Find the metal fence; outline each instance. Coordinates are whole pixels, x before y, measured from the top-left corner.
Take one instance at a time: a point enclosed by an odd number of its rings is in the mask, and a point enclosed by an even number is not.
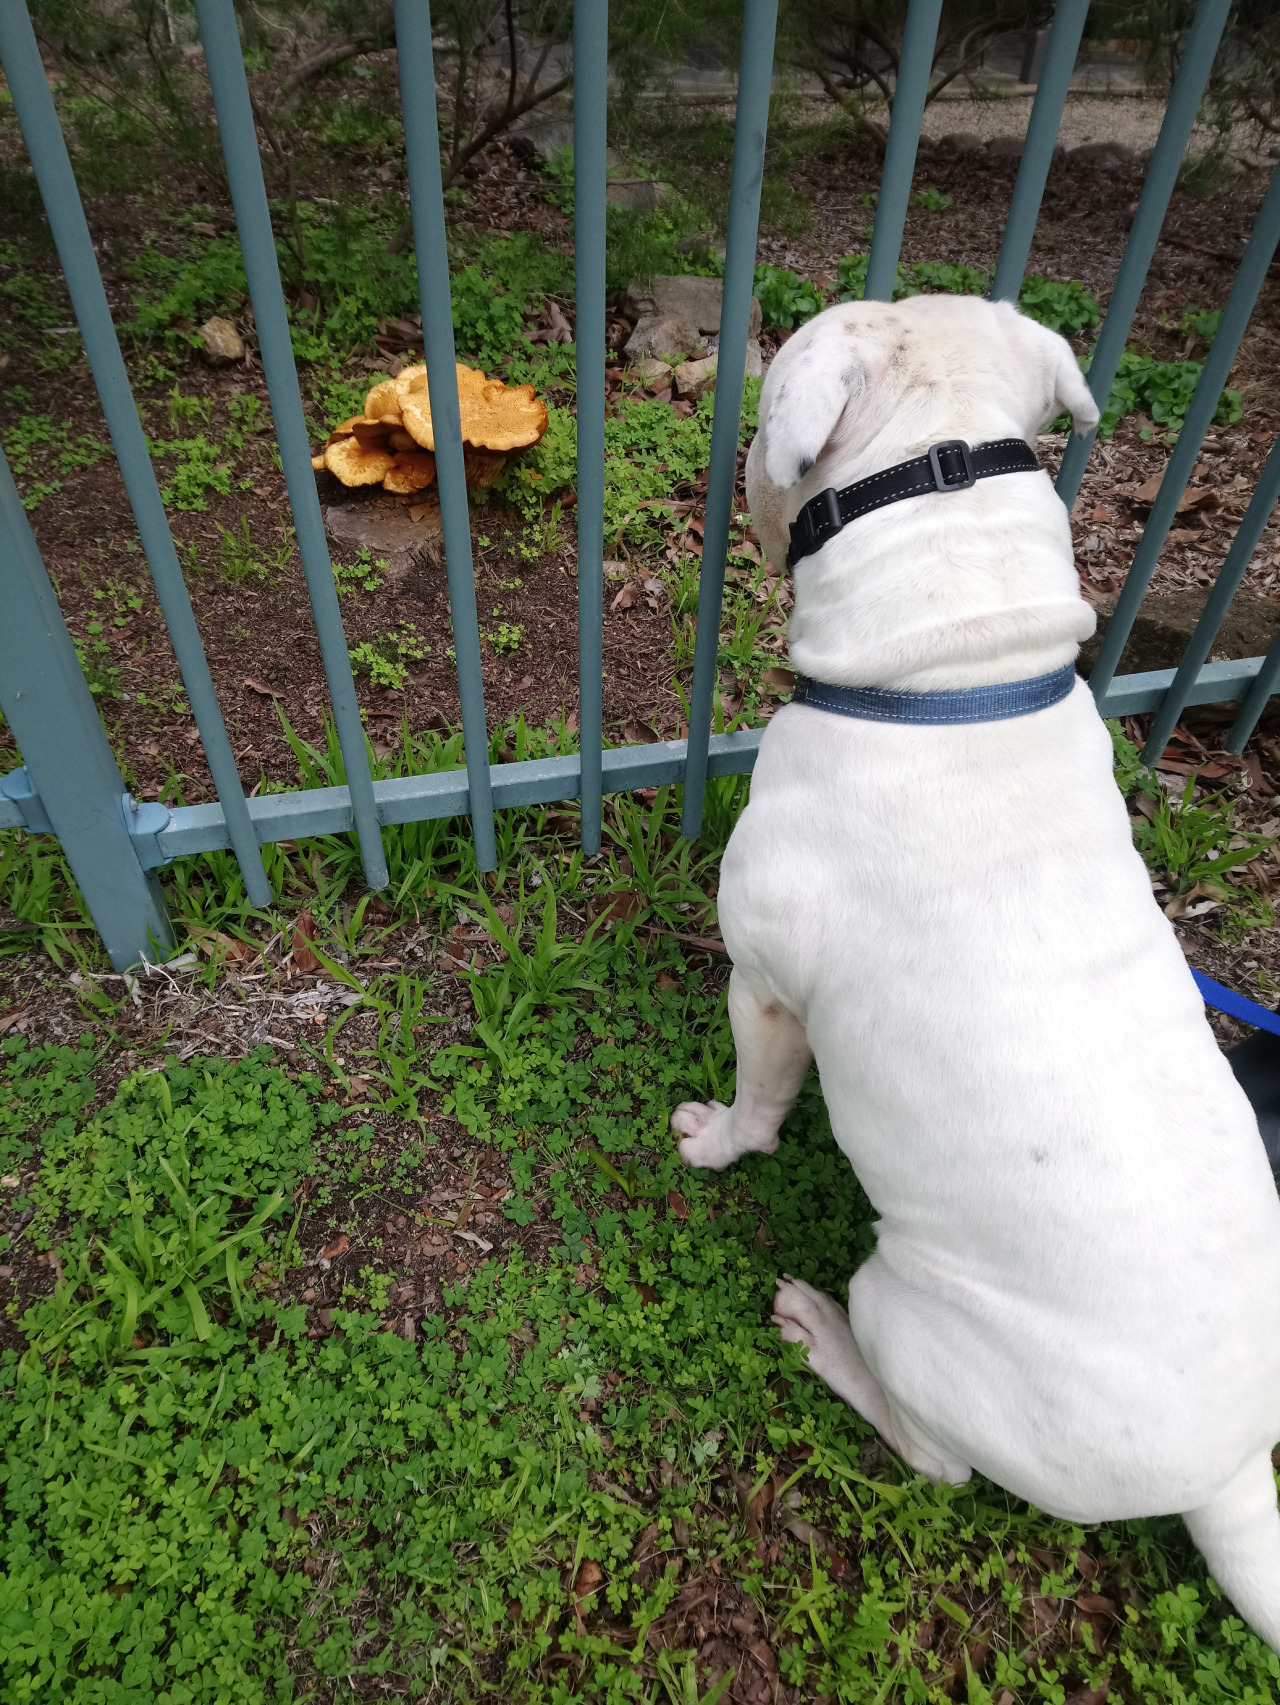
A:
[[[699,832],[705,779],[751,771],[761,730],[712,735],[720,611],[733,498],[778,0],[745,0],[715,404],[687,740],[604,749],[602,718],[607,0],[577,0],[573,30],[578,471],[579,755],[490,767],[458,403],[428,0],[395,0],[395,21],[404,128],[466,762],[466,769],[377,781],[372,778],[315,483],[233,0],[195,0],[279,449],[348,785],[246,798],[176,554],[25,0],[0,0],[0,54],[144,550],[211,771],[218,803],[172,808],[128,796],[10,474],[0,455],[0,699],[25,763],[0,780],[0,827],[56,834],[117,970],[172,941],[156,870],[178,855],[233,848],[254,905],[272,902],[259,845],[309,835],[356,832],[369,885],[386,883],[383,827],[469,813],[479,869],[495,865],[494,810],[579,798],[583,848],[600,849],[602,794],[666,783],[684,783],[684,834]],[[1117,677],[1115,671],[1280,237],[1280,167],[1276,168],[1090,681],[1103,715],[1157,712],[1146,755],[1158,755],[1185,706],[1243,700],[1227,745],[1240,751],[1280,680],[1280,639],[1265,658],[1204,662],[1280,491],[1280,442],[1273,448],[1179,669]],[[1106,404],[1230,7],[1230,0],[1201,0],[1184,50],[1088,376],[1096,401]],[[866,280],[866,297],[887,301],[894,287],[942,0],[910,0]],[[995,298],[1017,300],[1089,3],[1057,0],[992,288]],[[1093,441],[1071,439],[1056,484],[1066,505],[1073,503]]]

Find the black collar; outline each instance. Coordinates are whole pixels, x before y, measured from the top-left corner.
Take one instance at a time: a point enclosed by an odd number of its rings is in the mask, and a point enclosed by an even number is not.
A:
[[[850,522],[885,505],[917,495],[970,489],[978,479],[1004,473],[1037,471],[1039,465],[1032,449],[1020,438],[1008,438],[972,447],[959,438],[934,444],[925,455],[900,463],[839,490],[828,488],[807,502],[791,525],[787,567],[792,567],[802,558],[817,551]]]

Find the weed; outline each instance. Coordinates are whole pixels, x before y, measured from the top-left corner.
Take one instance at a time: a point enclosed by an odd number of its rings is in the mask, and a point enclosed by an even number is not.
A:
[[[90,621],[87,625],[89,637],[83,640],[77,638],[73,640],[79,662],[92,695],[100,699],[117,699],[121,697],[120,682],[120,669],[109,661],[111,654],[109,645],[101,637],[101,624]]]
[[[387,559],[373,558],[367,547],[362,547],[357,551],[354,562],[343,564],[335,560],[332,564],[334,577],[340,596],[349,596],[357,591],[374,592],[382,583],[382,576],[389,572],[389,563]]]
[[[496,652],[502,655],[509,655],[518,651],[524,641],[525,633],[524,625],[512,624],[504,621],[499,623],[498,629],[486,633],[486,637]]]
[[[402,621],[392,632],[358,644],[349,650],[354,673],[367,677],[372,685],[399,691],[407,684],[410,663],[424,660],[432,652],[411,621]]]
[[[920,262],[910,269],[915,282],[922,289],[943,293],[985,295],[990,289],[990,277],[984,270],[959,263],[935,262]]]
[[[1123,1673],[1143,1700],[1267,1700],[1280,1677],[1275,1659],[1225,1607],[1171,1519],[1085,1530],[1027,1509],[977,1477],[964,1487],[932,1486],[875,1450],[869,1430],[762,1320],[779,1269],[835,1291],[874,1246],[873,1211],[832,1139],[815,1076],[806,1083],[774,1156],[750,1156],[730,1177],[706,1179],[679,1166],[664,1128],[671,1103],[684,1094],[732,1096],[732,1046],[719,982],[637,942],[626,926],[574,942],[559,935],[550,863],[534,896],[518,891],[508,925],[480,887],[468,910],[510,958],[470,979],[484,1009],[468,1041],[396,1049],[399,1064],[468,1135],[469,1158],[510,1169],[499,1226],[543,1228],[536,1261],[515,1241],[457,1276],[451,1259],[436,1296],[388,1320],[399,1265],[366,1238],[348,1300],[314,1339],[305,1307],[275,1292],[298,1258],[281,1197],[349,1180],[411,1216],[417,1197],[401,1164],[376,1174],[371,1130],[321,1098],[318,1076],[287,1077],[261,1050],[242,1061],[155,1062],[90,1112],[98,1075],[92,1050],[1,1043],[0,1129],[64,1279],[22,1324],[30,1349],[0,1356],[0,1555],[11,1607],[0,1649],[6,1693],[89,1698],[122,1689],[260,1704],[292,1694],[375,1686],[388,1696],[471,1700],[486,1687],[521,1705],[618,1705],[634,1699],[709,1705],[728,1690],[661,1634],[677,1594],[704,1580],[737,1595],[758,1650],[802,1696],[915,1705],[942,1698],[979,1633],[989,1649],[969,1700],[1003,1689],[1052,1702]],[[1134,1610],[1108,1628],[1105,1656],[1070,1608],[1050,1657],[1037,1647],[1028,1608],[1036,1595],[1071,1604],[1100,1574]],[[384,1002],[387,1040],[412,1034],[412,981]],[[399,1161],[431,1143],[416,1125]]]
[[[1143,814],[1135,825],[1134,841],[1150,868],[1164,875],[1176,894],[1186,893],[1200,883],[1222,886],[1218,879],[1228,871],[1254,858],[1271,843],[1264,838],[1240,836],[1234,825],[1234,801],[1223,805],[1224,791],[1195,799],[1195,776],[1190,776],[1177,802],[1161,789],[1150,815]]]
[[[1228,886],[1221,880],[1228,871],[1250,861],[1272,843],[1263,837],[1241,835],[1234,822],[1236,802],[1223,790],[1196,798],[1196,777],[1189,776],[1179,797],[1173,799],[1143,762],[1138,748],[1124,735],[1119,721],[1110,721],[1115,779],[1124,796],[1137,802],[1138,814],[1133,817],[1134,842],[1151,871],[1162,878],[1175,895],[1186,894],[1202,883],[1233,903],[1233,913],[1265,905],[1250,891]]]
[[[821,310],[824,300],[813,284],[788,269],[761,264],[756,266],[754,274],[754,295],[760,301],[764,325],[791,329],[803,324]]]
[[[269,583],[279,578],[286,569],[294,551],[293,528],[286,528],[286,542],[270,555],[259,548],[251,539],[247,517],[242,515],[238,529],[228,529],[217,523],[220,542],[218,547],[222,578],[230,584],[238,584],[251,576]]]
[[[178,434],[180,428],[188,428],[198,423],[205,426],[211,424],[213,400],[183,395],[176,383],[169,395],[168,418],[171,432]]]
[[[1064,283],[1036,274],[1028,274],[1023,280],[1019,294],[1019,308],[1052,330],[1066,336],[1072,336],[1099,322],[1101,309],[1096,299],[1078,279]]]
[[[175,439],[167,442],[149,440],[149,449],[153,457],[177,457],[176,465],[171,475],[160,487],[161,497],[166,506],[189,512],[207,512],[207,493],[229,496],[232,469],[223,458],[223,447],[215,442],[211,443],[203,433],[191,438]]]
[[[251,394],[229,396],[226,405],[231,424],[226,436],[228,442],[233,448],[240,449],[250,436],[269,429],[270,423],[269,412],[260,398]]]
[[[1103,411],[1099,431],[1102,438],[1111,438],[1120,420],[1131,413],[1142,412],[1158,425],[1175,434],[1181,427],[1203,369],[1201,361],[1160,362],[1127,347],[1123,352],[1106,407]],[[1226,387],[1222,392],[1212,418],[1216,424],[1231,424],[1240,419],[1244,404],[1239,392]],[[1088,371],[1087,358],[1080,365]],[[1151,437],[1151,429],[1144,429],[1145,436]]]
[[[935,186],[928,186],[912,198],[912,204],[926,211],[936,213],[944,210],[954,204],[954,198],[941,192]]]

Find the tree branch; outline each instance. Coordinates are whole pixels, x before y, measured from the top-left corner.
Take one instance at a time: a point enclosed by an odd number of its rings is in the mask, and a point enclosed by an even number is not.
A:
[[[498,109],[491,108],[486,123],[455,151],[442,171],[442,190],[448,190],[469,162],[517,119],[568,87],[571,79],[567,76],[540,89],[534,87],[550,47],[543,51],[521,97],[512,105],[509,99]],[[405,249],[412,235],[413,226],[411,216],[394,233],[387,245],[388,254],[399,254]]]
[[[335,38],[323,44],[302,61],[280,81],[276,92],[277,98],[287,95],[309,81],[322,75],[334,65],[381,44],[386,31],[385,23],[381,28],[368,30],[356,36]]]

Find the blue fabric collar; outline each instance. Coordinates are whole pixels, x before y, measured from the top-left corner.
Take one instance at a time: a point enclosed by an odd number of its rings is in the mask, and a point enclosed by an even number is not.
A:
[[[1061,701],[1073,690],[1077,677],[1074,663],[1069,663],[1052,672],[1026,680],[961,689],[919,692],[833,685],[798,676],[792,702],[856,719],[918,725],[945,725],[982,723],[1019,717],[1043,710]]]

